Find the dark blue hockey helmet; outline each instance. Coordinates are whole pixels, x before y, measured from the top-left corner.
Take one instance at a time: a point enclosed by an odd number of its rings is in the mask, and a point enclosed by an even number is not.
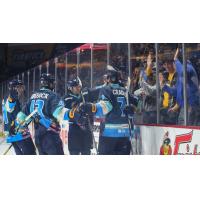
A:
[[[68,81],[67,86],[68,90],[70,90],[71,91],[73,87],[80,86],[82,87],[82,84],[79,77],[74,77],[74,78]]]
[[[107,77],[109,80],[109,82],[114,83],[119,83],[121,78],[119,77],[121,77],[120,73],[117,69],[110,65],[108,65],[107,68]]]
[[[52,75],[47,73],[43,73],[40,78],[40,81],[41,87],[47,88],[53,90],[55,86],[55,77]]]

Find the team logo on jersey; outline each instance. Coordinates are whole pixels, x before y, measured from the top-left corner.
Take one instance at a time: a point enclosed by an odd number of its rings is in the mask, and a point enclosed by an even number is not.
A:
[[[167,131],[164,136],[163,141],[163,143],[160,149],[160,155],[171,155],[172,153],[171,143],[170,145],[171,141],[169,137],[169,132]]]

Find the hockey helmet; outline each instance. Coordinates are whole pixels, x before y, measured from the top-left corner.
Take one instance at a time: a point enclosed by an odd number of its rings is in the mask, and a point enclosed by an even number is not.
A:
[[[108,65],[107,68],[107,76],[109,80],[109,82],[114,83],[119,83],[120,79],[120,74],[118,70],[112,66],[110,65]]]
[[[82,88],[82,84],[81,81],[79,77],[76,77],[68,81],[67,86],[68,90],[72,91],[72,88],[77,86],[81,86]]]
[[[52,75],[47,73],[43,73],[40,78],[40,81],[41,87],[47,88],[51,90],[53,90],[55,86],[55,77]]]

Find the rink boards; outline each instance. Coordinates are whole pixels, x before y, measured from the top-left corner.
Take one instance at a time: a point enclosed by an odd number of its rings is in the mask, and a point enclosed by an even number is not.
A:
[[[200,155],[200,128],[198,127],[180,126],[173,126],[151,125],[141,125],[140,127],[139,125],[140,132],[139,143],[140,141],[141,154],[148,155]]]
[[[64,153],[67,155],[69,155],[67,141],[67,131],[61,131],[60,135],[61,137],[62,143],[63,141]],[[0,155],[2,155],[6,152],[10,145],[11,144],[6,143],[6,139],[1,137],[0,138]],[[100,124],[99,122],[95,122],[94,125],[94,137],[97,144],[98,146],[99,134],[99,124]],[[29,127],[33,140],[34,140],[34,131],[32,123]],[[8,155],[15,155],[15,153],[13,147],[5,154]],[[96,154],[96,150],[94,149],[91,150],[91,151],[94,155]]]
[[[185,155],[183,154],[192,155],[200,155],[200,127],[194,127],[172,126],[152,125],[148,125],[139,125],[135,126],[134,134],[132,140],[133,150],[133,154],[152,155]],[[65,155],[69,155],[67,143],[67,131],[63,131],[60,135],[63,142],[64,149]],[[1,156],[9,147],[11,145],[6,143],[5,138],[0,138],[0,154]],[[94,134],[95,140],[98,147],[99,131],[99,122],[94,122]],[[7,155],[11,155],[15,154],[13,148],[8,151]],[[96,154],[96,150],[92,148],[92,154]],[[32,132],[32,136],[34,139],[34,130],[30,128]]]

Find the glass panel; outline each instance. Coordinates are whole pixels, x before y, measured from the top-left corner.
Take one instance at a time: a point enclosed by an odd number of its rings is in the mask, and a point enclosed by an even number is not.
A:
[[[28,92],[29,88],[28,77],[28,72],[27,71],[23,73],[25,75],[23,76],[24,78],[23,77],[24,81],[23,80],[25,87],[25,96],[23,100],[22,99],[22,104],[26,103],[24,102],[27,101],[28,97],[29,90]]]
[[[40,87],[40,68],[38,65],[35,69],[35,91],[39,89]]]
[[[46,68],[46,73],[49,73],[49,61],[47,61],[45,62]]]
[[[0,85],[0,113],[2,116],[2,107],[1,104],[2,106],[3,94],[3,86],[1,82]]]
[[[45,62],[40,65],[41,67],[41,75],[43,73],[47,73],[47,65],[48,67],[47,62]]]
[[[8,95],[8,90],[9,92],[8,88],[9,80],[5,81],[5,88],[4,92],[5,90],[4,94],[7,95]]]
[[[65,56],[65,95],[67,92],[67,78],[68,70],[67,72],[68,60],[67,53],[63,56]]]
[[[133,43],[135,44],[130,44],[130,72],[131,84],[130,88],[131,94],[134,94],[138,101],[137,107],[135,115],[134,114],[135,120],[134,118],[135,123],[145,123],[149,124],[156,123],[156,76],[155,71],[156,73],[155,61],[155,57],[154,44],[138,43]],[[151,61],[151,64],[147,63],[148,57]]]
[[[129,73],[128,64],[128,44],[120,43],[112,43],[114,44],[110,44],[110,65],[113,66],[119,70],[120,70],[122,78],[122,81],[125,83],[127,79]]]
[[[0,83],[0,98],[2,102],[2,96],[3,98],[2,91],[2,83]]]
[[[27,89],[26,87],[27,95],[27,100],[29,98],[30,94],[30,71],[28,69],[27,74]]]
[[[159,77],[161,85],[160,96],[160,123],[163,124],[169,124],[176,125],[174,124],[184,125],[184,114],[183,110],[184,106],[183,93],[183,68],[182,61],[183,63],[182,55],[181,53],[177,54],[176,55],[178,44],[160,44],[158,45],[158,49],[159,55],[158,53],[159,73]],[[175,56],[177,58],[174,60]]]
[[[187,96],[188,106],[187,110],[188,114],[188,125],[193,126],[199,126],[200,124],[200,116],[199,93],[199,88],[200,68],[200,44],[185,44],[186,55],[187,69]]]
[[[49,61],[49,65],[48,70],[51,75],[55,76],[55,66],[54,59],[52,59]]]
[[[103,76],[106,72],[107,60],[107,44],[94,44],[93,47],[93,65],[92,72],[93,70],[92,85],[93,87],[98,86],[104,84],[103,77]]]
[[[17,79],[22,80],[22,73],[17,75]]]
[[[32,69],[28,72],[30,73],[29,78],[29,99],[34,90],[34,84],[35,86],[34,79],[35,79],[34,74],[34,69]]]
[[[24,78],[24,71],[21,76],[23,83],[25,81]]]
[[[58,58],[57,69],[56,86],[58,95],[62,96],[60,97],[64,96],[65,92],[65,83],[66,85],[65,80],[65,55],[60,56]]]
[[[84,44],[86,45],[82,45],[79,49],[80,51],[78,53],[80,52],[79,57],[80,55],[80,60],[79,67],[78,72],[79,70],[79,76],[82,82],[83,89],[84,88],[90,88],[91,86],[91,44]]]
[[[59,76],[57,75],[58,69],[57,71],[58,67],[57,64],[58,66],[58,58],[56,58],[58,57],[54,58],[54,62],[55,74],[55,91],[57,94],[57,89],[58,81],[57,77]]]
[[[67,81],[71,80],[72,78],[77,76],[77,57],[76,50],[74,50],[70,52],[67,54],[67,62],[68,60],[67,69]]]

